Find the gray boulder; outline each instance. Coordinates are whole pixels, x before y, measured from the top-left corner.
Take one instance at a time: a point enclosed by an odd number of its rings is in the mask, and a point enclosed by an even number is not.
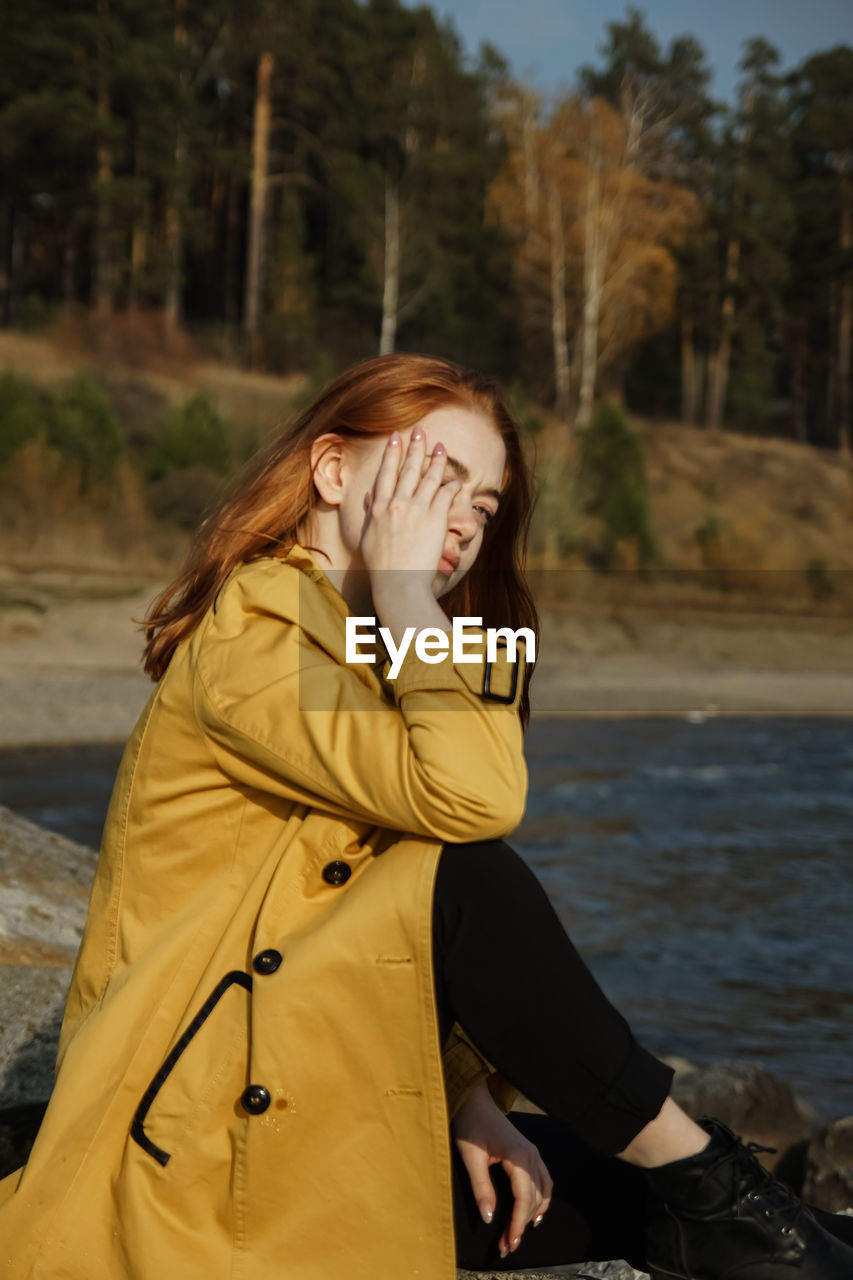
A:
[[[582,1276],[587,1277],[591,1280],[648,1280],[646,1273],[637,1271],[627,1263],[623,1261],[611,1261],[609,1262],[595,1262],[582,1264],[579,1268],[566,1270],[563,1274],[578,1277]]]
[[[853,1116],[834,1121],[822,1129],[809,1143],[805,1151],[804,1197],[811,1203],[827,1211],[836,1213],[853,1212]]]
[[[0,1177],[25,1161],[53,1086],[55,1056],[64,1004],[88,904],[88,897],[97,859],[96,852],[42,828],[0,806]]]
[[[578,1280],[582,1277],[586,1277],[590,1280],[648,1280],[646,1273],[636,1271],[626,1263],[621,1261],[595,1262],[541,1270],[523,1270],[515,1272],[475,1272],[460,1270],[457,1274],[457,1280],[552,1280],[556,1277],[574,1277]]]
[[[671,1096],[692,1116],[714,1115],[747,1142],[752,1141],[775,1149],[775,1153],[760,1153],[759,1158],[769,1170],[775,1169],[784,1153],[796,1144],[811,1138],[819,1127],[820,1119],[816,1111],[796,1095],[789,1085],[758,1064],[739,1060],[723,1060],[709,1066],[698,1068],[685,1063],[678,1063]]]

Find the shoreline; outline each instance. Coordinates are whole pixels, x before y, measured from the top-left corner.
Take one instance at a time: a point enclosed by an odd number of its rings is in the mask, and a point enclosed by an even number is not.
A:
[[[544,671],[535,675],[531,688],[531,723],[543,719],[576,720],[677,719],[699,724],[712,719],[741,719],[745,718],[853,720],[853,677],[771,672],[758,673],[742,669],[714,672],[675,673],[660,662],[644,664],[646,680],[636,668],[628,674],[610,659],[602,658],[580,677]],[[100,668],[77,664],[16,661],[11,667],[5,663],[4,646],[0,646],[0,750],[125,742],[155,685],[142,671],[122,667]]]
[[[693,613],[627,604],[594,609],[587,607],[543,609],[537,669],[531,685],[531,718],[599,719],[680,718],[699,723],[709,718],[769,717],[853,718],[853,624],[844,619],[790,618]],[[0,602],[0,749],[126,741],[155,684],[141,671],[142,633],[132,619],[143,615],[157,593],[157,584],[135,582],[123,594],[55,591],[32,584],[26,597],[20,590]]]

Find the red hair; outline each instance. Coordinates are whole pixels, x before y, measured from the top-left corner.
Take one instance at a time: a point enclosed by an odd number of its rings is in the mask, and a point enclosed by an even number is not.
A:
[[[238,565],[269,556],[284,556],[299,539],[296,531],[317,500],[309,458],[313,442],[324,433],[335,432],[344,437],[371,437],[406,430],[434,409],[454,405],[487,417],[501,435],[507,453],[499,510],[487,526],[480,554],[462,580],[438,601],[450,620],[457,615],[481,616],[485,627],[530,627],[538,638],[538,614],[522,573],[532,507],[532,474],[522,449],[518,429],[497,380],[447,360],[419,354],[390,354],[367,359],[342,372],[238,472],[199,527],[181,572],[153,602],[140,626],[145,632],[144,669],[156,682],[163,675],[178,644],[195,629],[230,572]],[[527,665],[519,713],[525,729],[529,719],[529,683],[534,667]]]

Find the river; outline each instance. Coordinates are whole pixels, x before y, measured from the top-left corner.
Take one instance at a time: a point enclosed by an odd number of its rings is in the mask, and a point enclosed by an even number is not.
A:
[[[853,1110],[853,719],[751,718],[588,720],[538,717],[526,735],[530,785],[526,818],[509,840],[537,872],[568,931],[605,990],[650,1049],[662,1054],[678,1054],[700,1064],[734,1057],[763,1062],[829,1119]],[[121,745],[0,751],[0,802],[34,821],[97,848]]]

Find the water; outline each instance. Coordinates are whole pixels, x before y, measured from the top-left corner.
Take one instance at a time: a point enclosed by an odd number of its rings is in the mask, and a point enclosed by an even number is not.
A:
[[[526,736],[530,786],[526,819],[510,841],[537,871],[569,933],[606,991],[650,1049],[704,1063],[727,1056],[763,1062],[828,1117],[853,1113],[853,928],[853,720],[719,718],[699,724],[670,719],[580,720],[538,718]],[[0,802],[49,827],[97,848],[121,745],[0,751]]]

